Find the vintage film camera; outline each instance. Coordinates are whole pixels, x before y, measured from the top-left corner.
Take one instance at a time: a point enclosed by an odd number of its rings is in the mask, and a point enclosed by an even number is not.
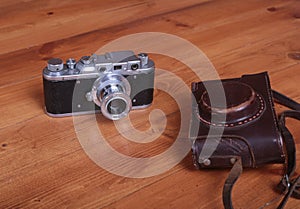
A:
[[[46,113],[51,116],[56,117],[67,116],[81,114],[93,113],[100,110],[104,116],[112,120],[117,120],[127,116],[130,110],[148,107],[152,103],[153,99],[154,73],[155,69],[154,62],[148,58],[147,54],[143,53],[136,55],[131,51],[119,51],[107,53],[102,55],[83,56],[78,62],[71,58],[64,63],[61,59],[57,58],[50,59],[47,66],[43,71],[43,77],[45,104]]]

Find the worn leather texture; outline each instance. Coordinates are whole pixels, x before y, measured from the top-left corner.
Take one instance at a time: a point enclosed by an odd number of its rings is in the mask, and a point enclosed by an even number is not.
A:
[[[192,92],[195,98],[193,106],[193,112],[192,127],[196,123],[200,125],[198,131],[191,132],[191,138],[193,142],[192,150],[194,163],[199,168],[216,168],[231,167],[235,163],[236,155],[241,157],[243,167],[255,167],[265,164],[284,163],[285,159],[282,140],[280,132],[278,128],[278,122],[275,113],[273,99],[268,74],[265,72],[259,74],[245,75],[240,78],[221,80],[221,87],[223,88],[226,101],[212,103],[209,101],[218,101],[212,97],[218,97],[222,92],[214,88],[220,81],[209,81],[192,83]],[[208,156],[203,155],[203,148],[212,150],[217,143],[216,149]],[[223,130],[223,135],[211,135],[210,131],[216,129]],[[210,93],[207,89],[213,89]],[[214,121],[211,117],[214,116]]]

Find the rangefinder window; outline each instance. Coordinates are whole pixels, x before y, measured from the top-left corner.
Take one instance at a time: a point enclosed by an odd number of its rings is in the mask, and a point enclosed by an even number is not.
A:
[[[114,68],[114,70],[121,70],[122,69],[122,65],[115,65]]]
[[[131,67],[132,70],[137,70],[139,66],[137,65],[139,64],[132,64]]]

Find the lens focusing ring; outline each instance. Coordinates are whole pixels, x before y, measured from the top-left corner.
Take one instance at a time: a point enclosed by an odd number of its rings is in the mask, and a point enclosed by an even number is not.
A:
[[[132,106],[131,98],[129,97],[131,89],[128,80],[119,74],[113,73],[109,73],[103,75],[96,80],[91,91],[94,103],[100,107],[103,115],[108,118],[112,120],[118,120],[122,118],[127,116]]]

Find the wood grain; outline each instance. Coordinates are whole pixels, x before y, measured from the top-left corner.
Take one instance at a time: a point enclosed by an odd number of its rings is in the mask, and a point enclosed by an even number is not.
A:
[[[86,2],[78,1],[59,1],[55,0],[50,2],[40,1],[20,1],[13,4],[4,4],[1,8],[1,31],[3,35],[1,39],[2,44],[0,49],[0,53],[4,53],[42,44],[49,42],[63,39],[101,29],[113,27],[117,24],[127,25],[135,21],[170,12],[179,9],[184,9],[207,2],[201,1],[195,2],[191,0],[185,1],[180,3],[168,0],[164,1],[142,1],[132,0],[124,2],[116,0],[107,2],[94,0]]]
[[[295,0],[249,0],[245,1],[231,0],[223,1],[219,0],[157,1],[136,0],[122,1],[118,0],[104,1],[43,1],[20,0],[14,1],[2,0],[0,7],[0,68],[1,72],[0,91],[0,208],[210,208],[222,208],[221,192],[228,170],[204,170],[198,171],[194,169],[190,153],[175,167],[160,175],[142,179],[128,178],[112,174],[98,166],[86,155],[77,138],[72,118],[51,118],[44,114],[43,103],[42,70],[49,57],[60,57],[64,59],[71,57],[79,58],[92,53],[102,46],[122,36],[140,32],[162,32],[176,35],[189,41],[201,49],[212,62],[221,78],[239,77],[243,74],[268,71],[273,88],[286,94],[300,102],[299,80],[300,46],[299,40],[300,34],[299,3]],[[112,148],[125,155],[136,157],[151,157],[163,152],[173,144],[180,127],[180,112],[175,100],[165,92],[155,89],[154,103],[149,109],[131,112],[129,117],[135,128],[141,131],[151,128],[148,117],[152,110],[160,109],[165,113],[167,120],[166,128],[161,136],[153,142],[146,144],[141,144],[128,141],[118,133],[113,123],[100,115],[97,116],[98,125]],[[236,208],[259,208],[279,195],[273,190],[281,177],[282,165],[271,165],[256,169],[246,169],[233,192],[234,204]],[[170,71],[183,80],[188,86],[199,79],[187,66],[172,58],[155,54],[149,54],[155,61],[157,67]],[[288,120],[288,125],[297,140],[297,150],[299,150],[300,124],[293,120]],[[286,208],[300,208],[298,200],[290,199]],[[279,113],[286,108],[276,104],[276,109]],[[265,208],[276,208],[274,204]],[[300,160],[297,164],[299,174]],[[297,151],[297,159],[300,155]]]

